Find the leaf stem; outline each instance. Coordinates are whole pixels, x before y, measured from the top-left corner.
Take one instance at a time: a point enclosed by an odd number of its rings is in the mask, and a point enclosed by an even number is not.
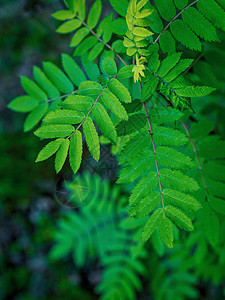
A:
[[[160,37],[170,26],[182,13],[183,12],[190,7],[197,3],[200,0],[197,0],[193,2],[180,11],[165,27],[160,33],[157,37],[153,43],[154,44],[158,41]]]
[[[145,101],[144,100],[143,104],[146,114],[146,115],[148,122],[149,129],[148,131],[151,137],[153,148],[155,159],[156,168],[157,174],[159,185],[161,195],[163,210],[165,211],[164,199],[163,194],[162,186],[160,178],[159,169],[159,167],[156,155],[156,148],[155,143],[153,137],[152,124],[151,126],[150,118],[148,112],[147,106]],[[142,90],[141,84],[139,81],[140,90]],[[164,212],[164,216],[165,218],[165,214]]]
[[[92,34],[94,36],[109,49],[114,52],[116,56],[117,56],[119,60],[127,66],[127,64],[117,52],[108,44],[103,41],[89,26],[78,16],[76,16],[79,21],[82,22],[82,23]]]
[[[183,122],[182,121],[182,125],[184,128],[190,141],[193,148],[193,150],[197,159],[198,164],[201,175],[204,188],[206,193],[206,198],[208,202],[209,200],[209,196],[208,191],[205,180],[203,173],[202,167],[197,151],[194,143],[192,138],[191,137],[188,129],[185,123]]]
[[[66,97],[77,93],[77,90],[74,91],[70,93],[66,94],[65,94],[61,96],[54,98],[48,99],[47,102],[51,102],[56,100],[65,98]]]

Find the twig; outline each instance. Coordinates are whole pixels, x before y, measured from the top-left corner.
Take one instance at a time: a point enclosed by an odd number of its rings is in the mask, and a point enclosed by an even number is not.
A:
[[[201,175],[203,183],[203,184],[206,194],[207,201],[209,201],[209,196],[208,191],[205,180],[203,173],[202,167],[197,151],[194,143],[191,137],[188,129],[185,123],[183,122],[182,121],[182,125],[186,131],[188,137],[192,145],[195,155],[196,156],[199,167],[199,168]]]
[[[183,12],[190,7],[197,3],[200,0],[197,0],[187,6],[178,13],[166,26],[160,33],[153,43],[154,44],[158,41],[160,37],[170,26],[182,13]]]
[[[62,96],[50,99],[47,100],[47,102],[51,102],[56,100],[61,99],[74,94],[77,93],[77,90],[76,90],[72,92],[67,94],[62,95]]]
[[[127,64],[122,58],[110,45],[106,43],[99,37],[98,36],[83,20],[78,16],[76,16],[79,21],[82,22],[82,23],[92,34],[94,36],[102,43],[112,51],[114,52],[116,56],[120,59],[120,61],[126,65],[127,67]]]

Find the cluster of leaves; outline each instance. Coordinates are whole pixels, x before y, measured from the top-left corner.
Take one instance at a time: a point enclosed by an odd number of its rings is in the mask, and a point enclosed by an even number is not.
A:
[[[172,248],[175,226],[188,231],[193,230],[192,220],[203,205],[203,219],[209,219],[204,216],[204,212],[216,223],[215,219],[203,204],[200,197],[191,195],[200,187],[192,177],[199,164],[186,155],[184,146],[188,140],[178,128],[185,113],[192,115],[191,98],[209,95],[216,88],[205,85],[195,85],[186,74],[196,61],[186,57],[186,53],[176,52],[175,42],[169,30],[177,40],[190,49],[200,50],[201,43],[195,34],[206,40],[217,40],[214,26],[224,30],[223,15],[223,4],[210,0],[195,1],[188,5],[187,1],[171,1],[157,0],[154,7],[147,0],[135,0],[127,1],[109,0],[113,7],[121,16],[114,20],[112,14],[100,20],[102,5],[100,0],[95,0],[86,19],[86,8],[84,0],[66,0],[67,10],[56,12],[52,17],[65,22],[56,30],[60,33],[75,32],[70,45],[76,48],[73,56],[81,56],[82,69],[70,55],[63,54],[62,59],[63,71],[50,62],[45,62],[43,66],[44,72],[34,67],[34,78],[36,82],[24,77],[21,78],[22,85],[28,95],[16,98],[8,105],[12,109],[22,112],[30,112],[25,122],[25,131],[31,130],[42,120],[41,127],[35,131],[35,135],[42,139],[53,139],[40,152],[36,161],[43,161],[56,153],[55,166],[57,172],[61,171],[69,152],[70,165],[75,174],[81,166],[84,139],[93,158],[98,162],[100,155],[100,133],[105,141],[113,144],[118,148],[118,137],[124,139],[123,149],[119,154],[119,162],[122,166],[119,183],[129,183],[139,179],[131,193],[129,211],[131,217],[143,219],[145,224],[142,234],[142,241],[148,240],[152,234],[158,235],[165,245]],[[214,189],[223,189],[222,183],[211,182]],[[209,137],[208,146],[217,141],[215,137]],[[157,101],[156,94],[163,98],[163,106]],[[222,193],[214,192],[214,196],[223,198]],[[221,155],[215,159],[223,157],[224,152],[221,147]],[[158,33],[157,37],[153,41],[153,33]],[[140,83],[133,85],[133,78]],[[93,62],[94,58],[99,64],[100,68]],[[121,67],[118,60],[126,66]],[[113,38],[113,45],[109,44]],[[183,19],[178,19],[181,14]],[[220,176],[219,181],[224,181]]]
[[[146,273],[146,269],[142,261],[146,254],[144,250],[135,251],[136,245],[134,238],[136,230],[139,228],[139,223],[127,222],[126,197],[122,196],[118,185],[111,188],[108,181],[102,181],[98,174],[91,177],[87,172],[82,175],[75,177],[73,182],[67,183],[67,187],[70,192],[70,196],[69,200],[75,207],[79,205],[79,211],[67,211],[59,222],[55,237],[55,244],[50,253],[50,260],[61,259],[71,253],[76,267],[82,268],[89,262],[97,258],[101,267],[103,268],[101,280],[96,287],[96,293],[101,295],[100,299],[136,299],[136,291],[142,289],[142,284],[139,275]]]

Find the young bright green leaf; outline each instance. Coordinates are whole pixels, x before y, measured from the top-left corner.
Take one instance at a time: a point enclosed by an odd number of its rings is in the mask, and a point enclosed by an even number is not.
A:
[[[22,76],[21,77],[21,84],[23,88],[31,97],[40,101],[43,101],[47,99],[47,96],[37,84],[30,79],[26,77]]]
[[[126,111],[125,109],[116,96],[107,89],[104,89],[101,95],[101,98],[103,102],[106,106],[112,112],[121,120],[128,120],[128,116]]]
[[[142,241],[147,241],[155,231],[158,227],[160,223],[163,214],[163,210],[164,209],[160,208],[153,213],[147,222],[143,230],[142,235]]]
[[[84,81],[86,81],[86,77],[84,73],[77,64],[72,57],[66,54],[62,54],[62,64],[64,69],[68,76],[77,87]]]
[[[90,32],[88,28],[84,27],[83,27],[79,29],[74,35],[71,41],[70,46],[71,47],[76,47],[89,33]]]
[[[96,122],[99,129],[104,136],[106,138],[115,143],[117,142],[117,134],[114,125],[105,109],[104,108],[100,103],[96,103],[96,105],[94,106],[92,111],[95,122]]]
[[[108,87],[111,92],[121,101],[127,103],[131,102],[131,96],[127,88],[120,82],[117,79],[113,78],[112,78],[108,84]]]
[[[56,98],[60,96],[60,92],[59,91],[55,86],[47,77],[41,69],[35,66],[34,65],[33,71],[33,75],[35,80],[41,88],[45,91],[49,98]]]
[[[24,126],[24,132],[27,132],[31,130],[39,123],[46,113],[48,108],[48,103],[46,102],[41,102],[35,109],[30,112],[25,121]]]
[[[79,28],[82,24],[78,19],[72,19],[74,20],[70,20],[65,22],[57,28],[56,32],[62,34],[66,34],[74,31]]]
[[[36,108],[38,106],[39,102],[38,100],[26,95],[24,96],[20,96],[14,99],[9,103],[7,107],[12,110],[23,113],[29,112]]]
[[[87,117],[87,118],[83,124],[83,130],[84,134],[88,147],[89,150],[94,159],[98,162],[100,157],[100,148],[99,137],[94,125],[90,117]]]
[[[39,153],[37,158],[35,162],[38,162],[43,161],[47,159],[52,156],[52,155],[56,153],[56,151],[57,151],[64,140],[64,139],[61,138],[54,141],[49,142]]]
[[[87,25],[92,29],[96,26],[99,20],[101,14],[102,6],[101,0],[96,0],[92,6],[89,13],[87,21]]]
[[[134,27],[133,32],[134,35],[146,38],[147,37],[152,35],[153,33],[145,28],[139,27]]]
[[[46,125],[41,127],[34,132],[34,134],[40,138],[44,139],[63,138],[67,137],[68,136],[74,131],[74,127],[71,125]]]
[[[43,65],[44,70],[47,75],[49,78],[58,89],[63,93],[68,94],[66,93],[71,93],[74,89],[74,87],[72,83],[67,77],[62,70],[57,67],[57,66],[50,62],[44,62]]]
[[[65,139],[60,146],[56,154],[55,161],[55,167],[56,173],[59,173],[61,170],[66,160],[68,153],[70,142],[70,140],[69,139]]]
[[[72,171],[73,169],[74,174],[76,174],[80,167],[82,159],[82,150],[83,152],[82,143],[82,135],[80,131],[77,131],[71,136],[70,140],[69,155],[70,164]]]
[[[69,10],[60,10],[52,14],[52,17],[56,19],[56,20],[60,20],[63,21],[68,20],[74,18],[75,14],[71,11]]]

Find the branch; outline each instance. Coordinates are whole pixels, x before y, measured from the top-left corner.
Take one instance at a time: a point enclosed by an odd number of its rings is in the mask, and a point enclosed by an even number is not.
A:
[[[82,22],[82,23],[92,34],[94,36],[102,43],[112,51],[113,51],[120,61],[127,66],[127,64],[117,52],[108,44],[103,41],[89,26],[78,16],[76,16],[79,21]]]
[[[198,164],[202,179],[204,188],[206,193],[206,198],[208,202],[209,200],[209,196],[208,191],[205,180],[203,173],[202,167],[197,151],[194,143],[191,137],[188,129],[185,123],[183,122],[182,121],[182,125],[186,131],[188,137],[190,141],[194,151],[195,155],[197,159]]]
[[[170,26],[182,13],[183,12],[190,7],[197,3],[200,0],[197,0],[187,6],[178,13],[166,26],[160,33],[153,43],[154,44],[158,41],[160,37]]]
[[[165,211],[164,199],[163,194],[161,180],[160,181],[159,167],[158,162],[156,156],[156,150],[155,141],[154,143],[152,128],[149,116],[147,107],[145,102],[144,100],[143,104],[146,114],[146,115],[148,122],[149,129],[148,131],[151,137],[153,148],[155,159],[155,161],[157,173],[159,185],[161,195],[163,210]],[[140,89],[141,92],[142,90],[141,83],[139,83]]]
[[[65,94],[61,96],[54,98],[48,99],[47,102],[51,102],[56,100],[65,98],[66,97],[77,93],[77,90],[74,91],[70,93],[66,94]]]

